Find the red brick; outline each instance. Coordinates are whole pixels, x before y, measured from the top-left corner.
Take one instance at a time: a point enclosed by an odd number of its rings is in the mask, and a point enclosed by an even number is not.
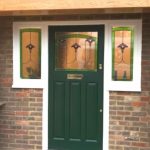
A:
[[[27,135],[28,133],[28,131],[26,130],[18,130],[17,129],[16,134],[22,134],[20,135],[24,134]]]
[[[149,145],[145,142],[132,142],[132,146],[143,147],[147,147]]]
[[[131,115],[131,112],[127,111],[117,111],[117,115],[125,115],[126,116]]]
[[[16,111],[16,115],[19,116],[28,116],[29,114],[29,112],[25,111]]]
[[[145,103],[140,101],[135,101],[130,104],[134,107],[140,107],[145,106]]]
[[[25,97],[29,95],[29,93],[23,92],[17,92],[16,95],[16,97]]]
[[[20,121],[16,121],[16,125],[20,125],[25,126],[29,125],[29,121],[28,121],[18,120]]]

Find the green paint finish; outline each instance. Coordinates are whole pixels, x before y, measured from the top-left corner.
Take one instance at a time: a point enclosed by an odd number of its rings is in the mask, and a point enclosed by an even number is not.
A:
[[[102,150],[103,124],[103,114],[99,112],[99,109],[103,107],[103,70],[98,70],[98,64],[103,64],[104,37],[104,25],[95,25],[93,26],[57,26],[49,27],[49,116],[48,121],[49,123],[48,128],[48,146],[50,150]],[[96,67],[97,65],[97,72],[88,71],[86,72],[82,70],[78,71],[74,70],[69,71],[63,70],[55,70],[55,32],[61,32],[59,31],[66,32],[81,32],[94,31],[98,32],[98,41],[97,62]],[[81,79],[67,79],[67,74],[82,74],[83,78]]]
[[[130,27],[113,27],[112,30],[112,80],[117,81],[132,81],[133,79],[133,62],[134,46],[134,28]],[[115,72],[115,32],[118,31],[127,31],[131,32],[131,36],[130,39],[131,37],[130,44],[130,66],[129,71],[130,69],[129,73],[130,71],[130,77],[128,80],[125,75],[125,74],[126,73],[122,74],[122,79],[118,79],[118,78],[114,76],[117,76]]]
[[[81,38],[85,39],[91,37],[97,42],[97,38],[95,37],[83,34],[67,34],[69,35],[57,36],[56,41],[57,42],[61,39],[74,38]],[[89,30],[88,32],[90,32]]]
[[[70,133],[69,137],[72,139],[80,139],[81,137],[81,83],[79,82],[70,82],[70,111],[69,115],[70,113],[70,119],[69,117],[70,122],[69,127],[70,125]]]
[[[65,124],[64,120],[65,118],[65,93],[64,94],[65,87],[65,83],[63,82],[56,82],[54,86],[55,90],[54,89],[55,95],[54,108],[54,123],[53,121],[54,125],[53,123],[54,130],[53,128],[54,133],[55,134],[53,134],[55,138],[64,138]]]
[[[98,116],[97,118],[98,114],[97,112],[98,108],[98,90],[97,83],[89,83],[87,84],[87,88],[86,109],[88,110],[86,116],[86,126],[87,124],[86,131],[86,138],[90,140],[98,140],[98,132],[97,132],[99,127],[98,126]]]

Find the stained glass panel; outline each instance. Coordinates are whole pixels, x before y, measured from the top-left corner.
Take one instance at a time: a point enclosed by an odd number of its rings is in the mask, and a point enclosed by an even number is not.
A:
[[[21,54],[20,58],[21,62],[21,78],[28,79],[40,79],[41,77],[41,44],[41,30],[39,29],[21,29],[20,32],[20,36],[21,42],[20,40],[21,50]]]
[[[119,81],[131,81],[133,78],[133,33],[133,28],[129,27],[113,27],[112,30],[112,49],[113,53],[112,58],[112,80]]]
[[[91,70],[96,71],[97,67],[97,55],[96,57],[97,51],[97,46],[98,32],[56,32],[55,35],[55,42],[56,56],[55,67],[56,69],[75,70]]]

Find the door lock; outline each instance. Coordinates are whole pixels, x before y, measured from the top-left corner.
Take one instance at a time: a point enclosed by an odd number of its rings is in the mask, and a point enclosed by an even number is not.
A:
[[[99,69],[102,70],[103,69],[102,64],[99,64]]]

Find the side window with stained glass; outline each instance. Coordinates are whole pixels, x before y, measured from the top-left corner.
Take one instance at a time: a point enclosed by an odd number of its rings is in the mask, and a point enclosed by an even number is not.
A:
[[[112,27],[112,80],[115,81],[132,81],[133,79],[133,63],[134,45],[134,29],[131,27]]]
[[[25,29],[21,29],[20,32],[20,70],[21,70],[20,74],[22,79],[40,79],[41,77],[41,29],[37,29],[27,28]]]

